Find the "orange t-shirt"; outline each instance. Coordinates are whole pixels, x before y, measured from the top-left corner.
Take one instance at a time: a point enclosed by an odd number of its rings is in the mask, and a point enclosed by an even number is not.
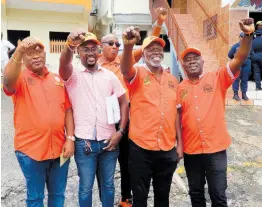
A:
[[[184,152],[190,154],[215,153],[224,150],[229,147],[231,140],[227,130],[225,118],[225,102],[227,89],[231,86],[235,78],[228,66],[219,70],[203,74],[197,83],[193,83],[187,79],[183,80],[180,84],[179,90],[182,107],[182,135],[184,148]]]
[[[137,71],[133,80],[129,84],[126,80],[126,84],[129,90],[130,102],[130,121],[129,136],[132,141],[142,148],[157,151],[162,150],[167,151],[172,149],[176,144],[176,132],[175,123],[177,116],[177,109],[180,105],[178,83],[175,77],[164,71],[163,72],[160,77],[160,82],[146,66],[139,66],[132,69]]]
[[[62,148],[65,142],[65,111],[72,106],[71,105],[62,80],[57,74],[49,73],[46,69],[46,73],[43,78],[26,69],[21,72],[21,73],[17,82],[15,94],[10,94],[4,87],[4,91],[8,96],[12,96],[14,107],[14,125],[15,129],[14,146],[16,151],[21,151],[33,159],[39,161],[58,158],[62,152]]]

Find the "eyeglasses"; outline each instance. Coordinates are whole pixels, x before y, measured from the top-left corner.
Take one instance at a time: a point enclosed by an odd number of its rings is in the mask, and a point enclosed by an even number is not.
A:
[[[109,45],[109,46],[113,46],[115,44],[116,47],[120,47],[122,45],[118,42],[111,41],[107,42],[103,42],[101,43],[105,43]]]
[[[39,47],[38,50],[33,49],[27,50],[26,49],[26,54],[30,57],[32,57],[36,55],[42,55],[44,51],[44,48]]]
[[[97,52],[99,48],[97,47],[92,48],[84,47],[83,48],[79,48],[79,51],[85,54],[94,53],[96,53]]]

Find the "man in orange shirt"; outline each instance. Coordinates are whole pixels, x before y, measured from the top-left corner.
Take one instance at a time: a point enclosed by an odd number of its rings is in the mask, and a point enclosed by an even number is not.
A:
[[[119,51],[120,45],[118,38],[112,34],[110,34],[103,37],[101,41],[102,45],[101,44],[102,50],[102,54],[98,61],[98,64],[107,69],[113,72],[119,79],[126,89],[124,82],[123,76],[120,69],[120,61],[122,56],[118,55]],[[127,134],[128,125],[125,130],[125,133],[121,140],[119,144],[119,155],[118,159],[120,167],[121,181],[121,195],[122,197],[120,201],[119,205],[123,207],[128,207],[132,205],[132,197],[129,174],[128,171],[128,132]],[[159,36],[161,31],[162,25],[166,18],[167,10],[163,8],[156,8],[156,12],[158,15],[156,24],[153,28],[152,35]],[[134,62],[138,62],[142,56],[142,49],[140,48],[133,51]],[[98,180],[98,186],[100,186],[99,178]],[[118,128],[118,126],[115,127]]]
[[[27,192],[27,197],[26,201],[27,207],[39,206],[43,206],[45,184],[47,185],[48,195],[48,206],[53,207],[63,207],[65,198],[64,194],[66,187],[69,163],[68,159],[61,168],[59,156],[63,152],[63,157],[68,158],[74,154],[74,124],[71,106],[63,82],[58,75],[49,72],[45,66],[45,61],[46,55],[44,47],[40,41],[32,37],[28,37],[23,40],[18,47],[8,63],[4,72],[4,91],[8,96],[12,96],[14,107],[14,119],[15,135],[14,142],[16,155],[21,168],[26,180]],[[27,68],[21,72],[22,60]]]
[[[226,150],[229,146],[231,142],[230,137],[227,131],[224,113],[225,111],[225,100],[227,90],[238,76],[242,65],[249,54],[253,37],[252,37],[254,29],[253,19],[244,19],[239,22],[241,30],[246,33],[235,56],[226,66],[216,71],[208,73],[203,73],[203,61],[199,50],[195,48],[187,48],[181,55],[183,62],[183,66],[188,78],[183,80],[180,86],[180,98],[182,106],[182,134],[184,150],[184,163],[187,175],[189,186],[189,192],[191,199],[192,207],[206,207],[205,192],[205,180],[207,180],[208,188],[213,207],[227,207],[227,200],[225,191],[227,187],[227,157]]]
[[[129,135],[130,139],[129,150],[129,170],[130,174],[132,191],[134,196],[133,203],[133,207],[143,207],[147,206],[147,201],[151,179],[153,179],[154,197],[154,207],[165,207],[169,206],[169,195],[173,174],[176,168],[178,162],[183,156],[183,152],[181,138],[180,118],[178,110],[180,106],[178,82],[174,76],[168,73],[162,68],[161,63],[164,56],[164,51],[165,41],[155,36],[147,37],[143,42],[142,48],[145,65],[139,66],[133,66],[132,54],[132,50],[135,43],[140,40],[140,35],[138,30],[133,27],[129,27],[123,34],[124,48],[120,67],[129,90],[130,106],[130,122]]]

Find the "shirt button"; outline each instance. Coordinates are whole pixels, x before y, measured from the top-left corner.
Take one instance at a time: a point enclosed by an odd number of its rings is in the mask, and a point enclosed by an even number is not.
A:
[[[197,96],[194,97],[197,98]]]
[[[160,129],[162,129],[162,126],[160,126]]]
[[[160,142],[160,139],[158,137],[158,142]]]
[[[198,107],[195,108],[198,109]]]
[[[163,115],[164,115],[163,111],[162,114]]]
[[[199,117],[198,120],[199,121],[200,121]]]
[[[163,101],[163,99],[160,100]]]
[[[202,133],[202,130],[200,130],[200,133]]]

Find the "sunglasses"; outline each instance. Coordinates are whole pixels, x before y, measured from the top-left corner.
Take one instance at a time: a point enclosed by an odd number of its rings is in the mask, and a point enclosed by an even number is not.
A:
[[[122,45],[118,42],[108,41],[110,42],[103,42],[101,43],[105,43],[109,45],[109,46],[113,46],[115,44],[116,47],[120,47]]]

